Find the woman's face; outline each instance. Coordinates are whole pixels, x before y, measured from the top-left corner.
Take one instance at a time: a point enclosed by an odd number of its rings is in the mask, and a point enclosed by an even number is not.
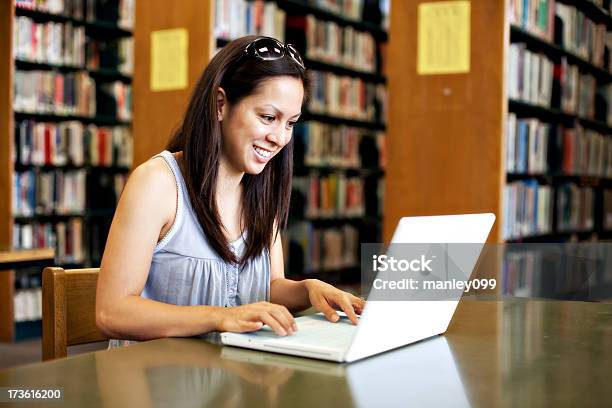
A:
[[[257,174],[261,172],[269,161],[291,140],[293,127],[301,112],[301,108],[304,92],[302,80],[288,76],[277,76],[269,79],[260,84],[255,93],[244,98],[234,105],[229,106],[225,103],[222,109],[222,119],[221,126],[223,137],[222,159],[236,171],[251,174]]]

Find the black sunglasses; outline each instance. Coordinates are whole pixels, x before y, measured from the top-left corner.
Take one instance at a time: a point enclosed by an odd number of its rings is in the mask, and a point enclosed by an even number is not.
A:
[[[270,37],[260,37],[246,45],[244,52],[249,55],[264,61],[276,60],[284,57],[286,51],[293,60],[303,69],[305,69],[304,63],[300,55],[296,49],[292,44],[286,44],[286,45],[275,39]]]

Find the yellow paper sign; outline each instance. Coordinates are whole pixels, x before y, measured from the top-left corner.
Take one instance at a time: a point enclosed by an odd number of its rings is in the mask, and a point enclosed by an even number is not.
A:
[[[152,91],[164,91],[185,89],[188,84],[188,33],[187,29],[181,28],[176,28],[151,32],[151,69],[150,86]]]
[[[436,74],[467,73],[470,69],[470,1],[448,1],[444,2],[423,3],[418,6],[418,40],[417,73],[421,75]]]

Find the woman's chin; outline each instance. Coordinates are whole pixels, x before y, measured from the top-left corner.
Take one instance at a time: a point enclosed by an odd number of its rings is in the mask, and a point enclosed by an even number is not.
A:
[[[255,175],[260,174],[265,168],[266,164],[258,163],[250,163],[249,165],[245,166],[245,172],[246,174]]]

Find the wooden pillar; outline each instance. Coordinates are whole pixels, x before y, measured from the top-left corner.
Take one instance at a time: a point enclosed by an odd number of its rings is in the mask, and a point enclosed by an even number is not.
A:
[[[133,123],[134,141],[134,167],[163,150],[172,132],[181,121],[191,90],[210,58],[213,48],[213,1],[185,0],[170,4],[164,0],[136,1],[135,31],[134,35],[135,47],[135,61],[133,85],[133,109],[134,119]],[[188,30],[188,87],[180,90],[164,91],[152,91],[150,85],[151,57],[151,33],[158,30],[172,29],[174,28],[184,28]]]

